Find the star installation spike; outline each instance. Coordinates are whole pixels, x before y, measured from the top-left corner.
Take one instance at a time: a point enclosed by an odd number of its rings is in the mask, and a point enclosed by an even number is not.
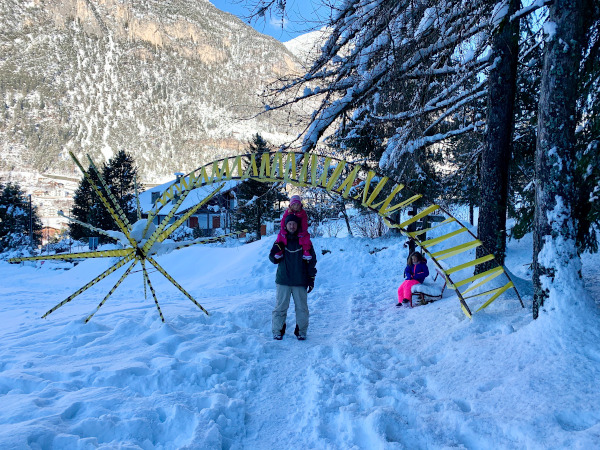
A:
[[[146,267],[146,261],[148,262],[202,311],[208,315],[208,311],[204,308],[170,275],[155,260],[156,256],[191,246],[215,242],[229,236],[237,235],[241,232],[227,234],[205,239],[198,239],[175,243],[167,238],[193,214],[217,194],[223,188],[224,182],[215,189],[205,198],[171,224],[168,224],[175,215],[191,189],[185,190],[174,204],[165,217],[156,225],[154,221],[162,207],[155,205],[146,219],[143,218],[136,186],[137,221],[132,225],[117,200],[112,194],[96,165],[88,155],[89,169],[85,170],[74,154],[69,153],[87,180],[118,227],[119,231],[103,230],[86,223],[61,215],[69,220],[115,240],[122,245],[122,249],[16,258],[10,259],[11,263],[42,260],[76,260],[92,258],[119,258],[113,265],[45,313],[42,318],[46,317],[123,266],[130,264],[117,282],[106,295],[93,312],[85,319],[85,323],[89,322],[94,315],[106,302],[124,280],[131,274],[132,270],[138,263],[142,266],[144,289],[149,288],[161,320],[165,322],[157,297]],[[99,181],[99,187],[90,175],[92,171]]]

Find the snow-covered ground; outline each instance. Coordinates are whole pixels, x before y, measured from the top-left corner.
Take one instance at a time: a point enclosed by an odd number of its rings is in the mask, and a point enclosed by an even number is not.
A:
[[[116,273],[43,320],[41,315],[110,265],[108,260],[89,260],[68,271],[52,270],[49,262],[40,268],[0,263],[0,448],[136,448],[261,449],[284,448],[322,449],[563,448],[600,449],[600,324],[597,304],[600,294],[600,256],[585,257],[584,270],[589,295],[578,293],[555,304],[572,304],[568,310],[548,304],[537,321],[531,319],[531,294],[526,282],[519,283],[527,307],[523,310],[515,297],[507,293],[471,320],[464,316],[451,290],[438,302],[413,308],[395,308],[396,294],[407,256],[400,239],[317,238],[314,243],[319,256],[316,289],[308,296],[311,315],[308,339],[301,343],[289,332],[282,341],[273,341],[270,329],[275,267],[266,259],[272,238],[239,247],[197,246],[159,257],[158,261],[212,314],[207,317],[156,272],[150,274],[167,322],[162,325],[151,297],[144,299],[141,272],[131,275],[87,325],[82,322],[119,278]],[[507,265],[513,274],[527,280],[532,240],[510,241]],[[293,330],[294,314],[291,306],[287,327]]]

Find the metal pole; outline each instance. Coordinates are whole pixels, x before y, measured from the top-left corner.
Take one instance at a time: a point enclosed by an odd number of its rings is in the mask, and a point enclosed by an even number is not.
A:
[[[33,231],[32,210],[32,198],[31,194],[28,195],[29,199],[29,230],[30,246],[33,251]]]

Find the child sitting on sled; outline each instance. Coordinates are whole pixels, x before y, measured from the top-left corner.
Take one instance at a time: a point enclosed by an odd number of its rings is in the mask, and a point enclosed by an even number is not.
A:
[[[280,230],[276,239],[276,243],[282,243],[287,246],[287,231],[285,227],[285,218],[291,214],[296,216],[300,221],[300,225],[298,231],[299,243],[302,248],[303,254],[303,259],[310,260],[312,257],[310,253],[310,249],[312,245],[308,231],[308,217],[306,212],[303,208],[301,196],[297,195],[293,195],[290,199],[289,207],[286,210],[281,220],[280,226]],[[277,258],[283,257],[283,251],[279,251],[275,256]]]
[[[401,285],[398,290],[398,304],[395,306],[402,306],[403,302],[410,302],[410,306],[412,307],[412,286],[418,284],[422,284],[425,279],[429,274],[429,270],[427,266],[427,261],[420,252],[413,252],[409,257],[407,261],[407,265],[404,272],[404,275],[406,279]]]

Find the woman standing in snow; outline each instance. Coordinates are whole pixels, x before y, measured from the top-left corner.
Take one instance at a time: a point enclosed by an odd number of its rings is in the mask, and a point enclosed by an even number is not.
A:
[[[426,260],[420,252],[413,252],[409,257],[407,261],[407,265],[404,272],[404,275],[406,279],[401,285],[398,290],[398,302],[396,306],[402,306],[403,302],[410,302],[410,306],[412,307],[412,286],[423,283],[424,279],[430,274],[427,265]]]
[[[286,244],[275,242],[269,255],[270,261],[278,265],[276,276],[276,305],[272,313],[272,331],[274,340],[281,340],[285,334],[287,313],[291,296],[293,296],[296,314],[296,327],[294,333],[298,340],[305,340],[309,323],[309,312],[307,300],[307,294],[311,292],[314,287],[316,272],[316,255],[312,245],[310,248],[311,260],[303,259],[302,253],[303,249],[299,241],[298,230],[301,226],[299,217],[290,213],[285,220],[287,234]]]

